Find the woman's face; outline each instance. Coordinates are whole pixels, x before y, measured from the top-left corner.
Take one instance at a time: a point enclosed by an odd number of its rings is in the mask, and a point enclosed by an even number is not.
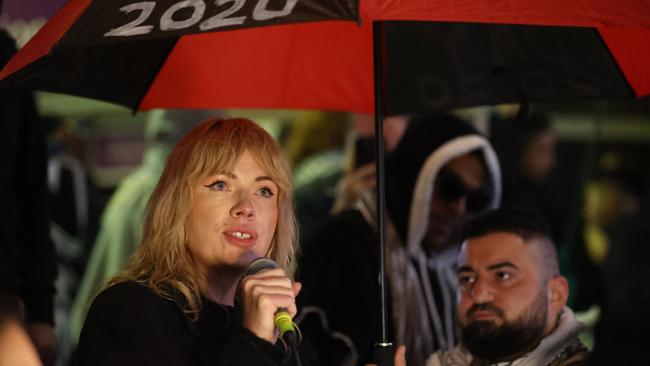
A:
[[[195,188],[194,201],[188,217],[187,226],[189,250],[200,271],[205,274],[211,269],[240,267],[245,268],[253,259],[267,254],[276,229],[278,214],[278,187],[252,156],[249,150],[245,150],[234,166],[233,171],[223,171],[200,180]]]

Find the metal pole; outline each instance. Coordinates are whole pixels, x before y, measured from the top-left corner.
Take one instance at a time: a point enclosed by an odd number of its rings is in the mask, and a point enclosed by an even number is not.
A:
[[[383,93],[384,79],[383,66],[384,62],[385,36],[384,23],[379,21],[373,21],[373,57],[375,101],[375,130],[377,197],[377,227],[379,243],[379,271],[378,275],[381,316],[381,338],[375,345],[375,361],[378,366],[393,366],[393,344],[389,342],[387,331],[387,321],[388,317],[387,308],[385,258],[385,224],[384,220],[385,202],[385,161],[383,131],[384,97]]]

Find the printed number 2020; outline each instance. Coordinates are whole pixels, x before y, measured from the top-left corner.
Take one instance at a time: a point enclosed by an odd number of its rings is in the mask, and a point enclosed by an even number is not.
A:
[[[174,4],[167,9],[160,18],[160,30],[167,31],[185,29],[195,25],[203,19],[205,13],[206,5],[203,0],[185,0]],[[122,13],[128,14],[136,11],[140,12],[138,17],[130,22],[106,32],[103,36],[132,36],[148,34],[153,30],[154,25],[142,25],[151,15],[156,5],[154,1],[146,1],[126,5],[119,9]],[[228,8],[202,21],[199,25],[200,31],[207,31],[222,27],[243,24],[247,17],[245,15],[239,16],[231,16],[244,6],[247,0],[215,0],[216,6],[222,6],[230,2],[231,4]],[[287,0],[283,9],[279,10],[267,10],[268,0],[258,0],[251,17],[258,22],[286,16],[292,12],[298,0]],[[179,20],[174,19],[175,14],[185,8],[192,8],[192,14],[187,19]]]

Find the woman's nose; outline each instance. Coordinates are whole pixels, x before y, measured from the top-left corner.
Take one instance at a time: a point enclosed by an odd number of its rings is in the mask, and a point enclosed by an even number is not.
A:
[[[253,203],[250,197],[244,195],[240,195],[237,200],[234,206],[232,207],[231,212],[232,216],[237,217],[243,217],[247,218],[254,217],[255,213],[255,208]]]

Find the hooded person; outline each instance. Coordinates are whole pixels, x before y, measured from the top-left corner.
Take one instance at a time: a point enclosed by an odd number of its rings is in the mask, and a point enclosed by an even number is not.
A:
[[[455,266],[457,247],[455,231],[469,216],[498,206],[501,194],[501,177],[497,158],[489,142],[469,125],[449,114],[412,118],[399,144],[387,160],[386,266],[388,279],[389,335],[395,342],[407,345],[407,359],[410,365],[423,365],[427,357],[436,350],[453,348],[457,338],[454,322],[457,284]],[[304,311],[315,309],[324,316],[331,338],[311,323],[305,322],[300,327],[310,338],[323,364],[363,364],[372,361],[373,343],[381,338],[381,316],[377,285],[377,275],[379,271],[379,249],[376,231],[376,214],[375,193],[374,188],[364,193],[352,209],[344,211],[325,220],[307,235],[304,241],[299,274],[305,288],[298,299]],[[341,339],[351,350],[342,359],[330,338]]]

